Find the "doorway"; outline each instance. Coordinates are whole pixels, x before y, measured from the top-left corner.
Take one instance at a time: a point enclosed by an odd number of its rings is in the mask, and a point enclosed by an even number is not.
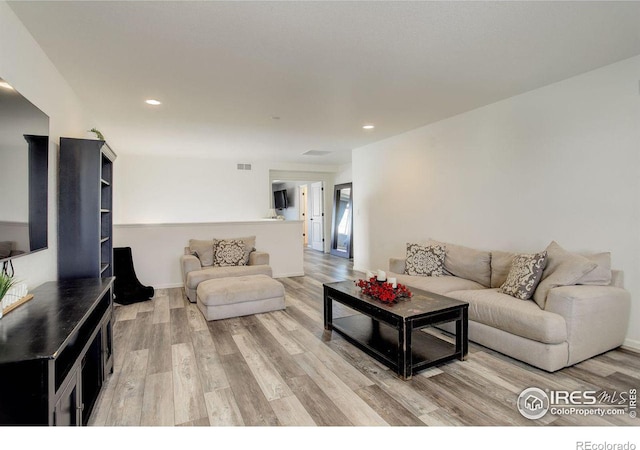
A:
[[[323,197],[324,191],[323,182],[319,181],[311,184],[310,187],[311,193],[308,200],[310,226],[309,227],[309,242],[312,249],[320,251],[324,251],[324,204]]]
[[[301,220],[303,227],[302,237],[303,241],[303,247],[323,252],[325,251],[325,216],[324,181],[308,180],[297,181],[289,179],[277,178],[271,180],[272,204],[276,210],[276,214],[287,220]],[[286,207],[276,207],[275,202],[275,194],[282,196],[282,191],[287,199]]]

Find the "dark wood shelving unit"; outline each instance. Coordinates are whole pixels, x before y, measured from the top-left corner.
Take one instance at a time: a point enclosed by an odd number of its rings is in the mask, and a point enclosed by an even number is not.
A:
[[[112,205],[113,173],[113,165],[116,155],[104,140],[61,138],[60,142],[58,231],[59,235],[58,263],[59,279],[68,279],[98,277],[109,277],[113,275]]]

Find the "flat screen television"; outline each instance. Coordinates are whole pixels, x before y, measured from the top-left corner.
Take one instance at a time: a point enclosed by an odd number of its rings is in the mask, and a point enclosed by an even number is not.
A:
[[[49,124],[49,117],[0,78],[0,262],[5,262],[13,258],[29,254],[47,248],[48,244],[47,229],[47,220]]]
[[[288,207],[288,202],[287,193],[286,189],[282,190],[274,191],[274,205],[276,209],[284,209]]]

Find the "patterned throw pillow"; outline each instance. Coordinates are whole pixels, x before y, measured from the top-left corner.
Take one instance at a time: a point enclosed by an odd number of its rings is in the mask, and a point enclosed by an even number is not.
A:
[[[239,265],[248,265],[251,253],[256,250],[255,248],[256,236],[248,236],[246,237],[230,237],[226,239],[228,240],[233,239],[242,241],[245,246],[245,251],[244,264]],[[213,243],[214,249],[218,243],[222,239],[213,238]]]
[[[511,268],[504,283],[500,288],[500,292],[507,294],[519,299],[526,300],[530,299],[534,293],[541,278],[547,262],[547,251],[534,254],[519,254],[514,257]]]
[[[234,239],[228,240],[218,240],[215,249],[214,262],[214,266],[242,266],[246,265],[245,258],[245,245],[242,240]]]
[[[426,276],[442,276],[444,272],[445,247],[441,245],[430,245],[424,246],[417,244],[412,244],[408,243],[407,247],[405,273],[409,275]]]

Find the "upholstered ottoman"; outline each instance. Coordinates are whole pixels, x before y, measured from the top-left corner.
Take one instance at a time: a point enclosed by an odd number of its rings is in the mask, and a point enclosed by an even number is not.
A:
[[[200,283],[197,288],[197,305],[208,321],[267,312],[285,308],[284,287],[281,283],[266,275],[248,275],[246,276],[212,279]]]

